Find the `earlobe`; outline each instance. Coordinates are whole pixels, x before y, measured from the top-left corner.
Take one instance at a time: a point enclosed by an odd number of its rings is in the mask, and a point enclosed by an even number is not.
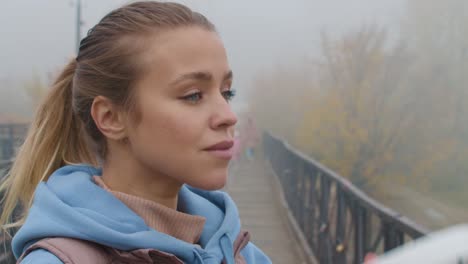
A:
[[[97,127],[103,135],[107,138],[115,140],[121,140],[127,137],[126,131],[125,120],[123,115],[119,109],[107,98],[102,96],[98,96],[94,98],[91,108],[91,115]]]

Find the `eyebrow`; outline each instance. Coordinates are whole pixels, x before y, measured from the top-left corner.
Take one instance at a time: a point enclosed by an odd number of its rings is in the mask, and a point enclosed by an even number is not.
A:
[[[190,80],[209,81],[213,80],[213,76],[211,73],[207,72],[191,72],[182,75],[178,77],[173,81],[172,80],[171,85],[176,85],[179,83],[183,81]],[[223,80],[224,81],[229,80],[233,78],[233,72],[230,70],[224,75]]]

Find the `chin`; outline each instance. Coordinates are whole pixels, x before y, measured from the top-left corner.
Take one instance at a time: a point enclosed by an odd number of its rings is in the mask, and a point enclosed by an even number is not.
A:
[[[221,173],[213,173],[204,177],[199,177],[200,181],[189,183],[190,186],[208,191],[218,190],[223,188],[226,184],[227,180],[227,171],[225,171]]]

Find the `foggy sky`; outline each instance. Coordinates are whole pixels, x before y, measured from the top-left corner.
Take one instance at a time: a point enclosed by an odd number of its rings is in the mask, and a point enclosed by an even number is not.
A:
[[[253,78],[257,72],[296,58],[312,55],[319,47],[320,30],[325,30],[337,33],[359,27],[363,23],[375,22],[381,25],[396,24],[404,9],[405,0],[291,0],[287,1],[269,0],[185,0],[180,2],[188,5],[204,14],[215,23],[225,43],[235,76],[235,86],[242,101],[242,94],[246,94]],[[26,109],[24,96],[20,86],[35,74],[44,77],[58,71],[68,58],[74,56],[75,42],[75,9],[73,0],[26,0],[16,1],[0,0],[0,112],[8,110],[14,112]],[[83,0],[83,22],[82,35],[110,10],[128,2],[120,0]]]

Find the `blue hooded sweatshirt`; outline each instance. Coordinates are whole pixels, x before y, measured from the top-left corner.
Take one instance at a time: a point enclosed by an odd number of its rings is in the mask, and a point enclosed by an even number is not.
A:
[[[205,217],[206,221],[199,242],[201,247],[191,244],[157,231],[147,226],[142,218],[136,214],[109,192],[96,185],[92,179],[93,175],[101,175],[101,170],[86,165],[64,166],[53,173],[47,182],[41,182],[36,189],[33,203],[25,223],[13,238],[12,245],[14,255],[17,259],[29,246],[41,239],[49,237],[68,237],[92,241],[105,246],[123,250],[131,250],[147,248],[155,249],[173,254],[179,258],[185,263],[196,264],[220,264],[226,255],[227,264],[234,263],[233,254],[233,244],[241,228],[238,212],[236,206],[232,200],[226,193],[218,191],[204,191],[184,185],[179,192],[178,205],[178,210],[188,214]],[[38,249],[27,255],[21,263],[47,264],[63,264],[60,260],[51,253],[42,249]],[[267,256],[251,242],[240,252],[248,264],[266,264],[271,262]]]

